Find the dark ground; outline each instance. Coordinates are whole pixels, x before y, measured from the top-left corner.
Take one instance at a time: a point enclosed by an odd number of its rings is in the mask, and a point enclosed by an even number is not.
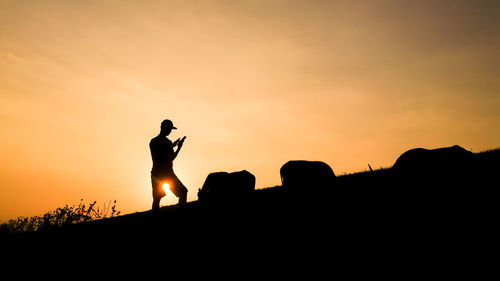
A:
[[[152,216],[148,211],[69,226],[50,231],[22,234],[13,237],[10,246],[43,247],[47,250],[57,249],[106,252],[118,249],[125,252],[167,250],[172,254],[184,253],[212,263],[218,254],[237,259],[255,257],[260,261],[299,260],[322,257],[321,261],[331,265],[339,260],[363,259],[403,266],[408,262],[414,266],[415,261],[437,264],[453,261],[458,262],[466,260],[487,262],[486,253],[491,251],[493,241],[497,240],[500,150],[474,154],[473,162],[462,170],[421,173],[403,173],[390,169],[386,169],[339,176],[331,187],[319,188],[305,186],[301,192],[290,192],[279,186],[255,191],[245,197],[188,203],[185,207],[172,206],[162,207],[158,216]]]

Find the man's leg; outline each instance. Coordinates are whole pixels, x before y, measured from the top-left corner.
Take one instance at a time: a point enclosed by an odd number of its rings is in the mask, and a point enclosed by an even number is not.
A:
[[[179,199],[179,205],[184,205],[187,201],[187,196],[188,190],[178,178],[174,175],[172,179],[173,183],[173,187],[172,185],[171,190]]]
[[[152,175],[151,179],[152,183],[152,191],[153,199],[152,208],[152,212],[154,215],[158,214],[160,205],[160,201],[162,197],[158,195],[158,188],[160,188],[160,181],[159,181],[155,178]]]
[[[161,198],[158,198],[154,196],[153,198],[152,211],[152,212],[154,215],[158,214],[160,205],[160,202]]]
[[[180,195],[179,198],[179,203],[177,204],[181,205],[185,204],[187,201],[187,188],[184,187],[184,189]]]

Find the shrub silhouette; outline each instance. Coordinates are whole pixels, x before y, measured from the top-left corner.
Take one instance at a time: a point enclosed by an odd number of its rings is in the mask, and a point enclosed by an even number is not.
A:
[[[87,205],[81,199],[80,204],[71,206],[66,205],[53,211],[50,211],[41,216],[25,217],[18,217],[0,225],[0,234],[8,234],[30,232],[45,230],[61,227],[66,225],[90,221],[110,217],[114,217],[120,215],[120,211],[117,210],[116,205],[116,200],[107,204],[109,205],[104,204],[103,208],[96,206],[97,202],[95,201]]]

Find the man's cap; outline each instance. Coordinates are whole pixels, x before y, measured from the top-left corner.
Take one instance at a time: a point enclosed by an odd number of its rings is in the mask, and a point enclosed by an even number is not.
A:
[[[167,120],[162,121],[161,125],[162,129],[164,127],[166,128],[177,129],[177,128],[173,126],[173,122],[171,120],[165,119]]]

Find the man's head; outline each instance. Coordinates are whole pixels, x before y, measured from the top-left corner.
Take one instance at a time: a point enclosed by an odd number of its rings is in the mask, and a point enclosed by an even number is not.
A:
[[[173,122],[171,120],[165,119],[167,120],[162,121],[161,126],[161,131],[160,133],[165,135],[169,135],[171,133],[172,129],[177,129],[177,128],[173,126]]]

